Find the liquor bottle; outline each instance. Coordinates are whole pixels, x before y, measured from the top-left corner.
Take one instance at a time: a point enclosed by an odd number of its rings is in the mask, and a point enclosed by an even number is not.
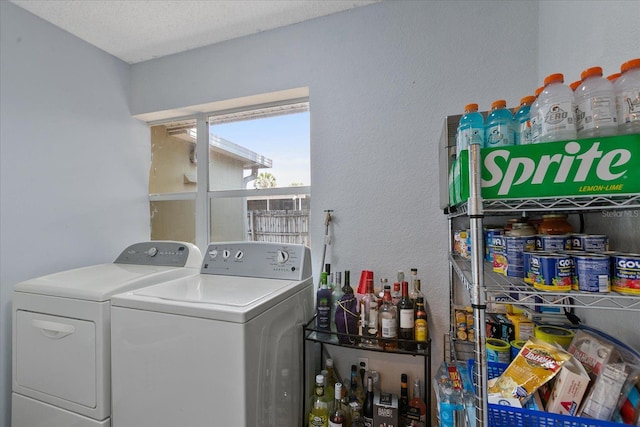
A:
[[[349,399],[350,403],[356,402],[357,404],[361,406],[364,400],[364,391],[361,384],[358,380],[358,368],[355,364],[351,366],[350,383],[350,388]]]
[[[330,331],[331,325],[331,291],[328,287],[327,280],[327,272],[321,272],[321,285],[317,292],[316,309],[316,329],[323,331]]]
[[[380,342],[383,349],[388,350],[393,350],[397,348],[397,307],[393,305],[390,289],[390,285],[385,285],[382,301],[382,305],[379,312],[380,322],[381,338]]]
[[[415,306],[416,297],[415,290],[415,286],[417,278],[417,268],[411,268],[410,271],[409,292],[409,296]]]
[[[387,284],[388,286],[388,279],[386,278],[381,278],[380,281],[380,288],[375,290],[375,294],[377,295],[379,300],[379,304],[381,304],[381,301],[384,294],[384,288]]]
[[[342,407],[341,401],[342,385],[341,383],[335,383],[334,392],[335,398],[332,405],[329,417],[328,427],[346,427],[346,415]]]
[[[393,287],[391,294],[392,298],[392,302],[396,307],[401,298],[401,286],[400,282],[394,282]]]
[[[328,402],[332,402],[334,398],[334,394],[333,394],[336,382],[334,371],[333,358],[327,358],[325,364],[326,376],[325,389],[325,393]]]
[[[397,274],[397,282],[401,284],[404,280],[404,272],[402,271],[398,271]]]
[[[351,421],[352,419],[351,414],[351,410],[349,398],[347,394],[347,388],[346,384],[343,384],[341,390],[340,403],[341,407],[344,412],[346,417],[346,421],[344,424],[345,427],[350,426]]]
[[[409,298],[408,291],[408,284],[405,280],[402,284],[402,296],[400,301],[398,304],[398,312],[400,320],[399,323],[399,338],[398,347],[405,350],[413,350],[413,343],[408,341],[414,340],[414,306]]]
[[[373,427],[374,401],[373,379],[369,376],[367,379],[367,392],[365,400],[363,406],[362,411],[363,427]]]
[[[401,376],[401,381],[400,398],[398,403],[399,405],[399,425],[403,426],[407,425],[406,416],[408,408],[409,397],[408,396],[408,379],[407,374],[403,373]]]
[[[308,418],[308,423],[309,427],[328,427],[329,410],[327,402],[324,395],[324,377],[321,375],[316,375],[316,382],[315,393],[311,400],[310,410]]]
[[[373,283],[373,279],[367,279],[367,290],[361,301],[361,325],[362,330],[361,334],[362,338],[360,344],[361,346],[369,348],[376,348],[378,345],[377,336],[378,338],[378,304],[377,297],[374,292]]]
[[[416,342],[416,350],[426,350],[427,347],[428,331],[427,314],[424,305],[424,299],[421,295],[417,299],[414,324],[414,338]]]
[[[426,406],[424,402],[421,397],[421,383],[420,379],[415,379],[413,383],[413,396],[408,405],[407,414],[407,418],[413,423],[410,425],[417,427],[426,427]]]
[[[350,405],[350,415],[351,419],[350,423],[350,427],[363,427],[361,415],[361,407],[359,403],[357,402],[351,402]]]
[[[335,319],[335,315],[337,311],[338,305],[344,293],[342,286],[342,275],[340,271],[333,273],[334,278],[333,283],[332,298],[332,302],[331,319]],[[336,332],[336,327],[335,322],[331,322],[331,327],[332,331]]]
[[[424,301],[424,295],[421,291],[421,283],[420,279],[415,279],[413,283],[413,298],[410,294],[410,297],[414,303],[414,306],[418,298],[422,297]]]

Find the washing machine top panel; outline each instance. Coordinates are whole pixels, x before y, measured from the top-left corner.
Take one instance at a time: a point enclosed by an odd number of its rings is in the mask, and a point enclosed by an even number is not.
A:
[[[313,286],[311,278],[300,281],[200,274],[200,275],[171,281],[116,295],[112,299],[112,306],[124,307],[240,323],[246,322],[305,288]]]
[[[113,263],[100,264],[64,271],[43,276],[20,283],[15,286],[15,291],[28,293],[63,297],[94,301],[107,301],[114,294],[140,287],[148,286],[159,282],[198,274],[202,259],[201,251],[194,245],[186,242],[168,241],[146,241],[132,244],[123,250]]]
[[[112,295],[132,289],[157,283],[161,280],[169,280],[190,275],[198,275],[198,268],[188,268],[111,263],[91,266],[56,273],[33,279],[15,285],[15,291],[29,293],[87,300],[96,301],[107,301]]]

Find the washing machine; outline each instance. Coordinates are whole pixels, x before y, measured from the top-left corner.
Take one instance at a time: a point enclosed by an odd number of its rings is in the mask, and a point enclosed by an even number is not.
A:
[[[314,299],[309,248],[301,245],[257,242],[231,242],[210,244],[205,254],[200,274],[116,295],[111,300],[112,335],[113,427],[240,426],[302,426],[302,348],[303,324],[313,315]]]
[[[194,245],[182,242],[154,241],[133,244],[125,249],[114,262],[85,267],[48,275],[16,284],[13,296],[13,340],[12,427],[111,427],[110,334],[110,299],[113,294],[170,280],[199,274],[202,257],[200,250]]]

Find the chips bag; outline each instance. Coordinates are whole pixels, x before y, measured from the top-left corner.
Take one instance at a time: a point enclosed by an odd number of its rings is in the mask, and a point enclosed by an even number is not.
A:
[[[517,398],[522,401],[532,394],[542,385],[549,381],[557,374],[564,363],[569,360],[572,356],[561,348],[535,338],[531,337],[511,363],[499,377],[489,382],[488,394],[498,394],[506,398]]]

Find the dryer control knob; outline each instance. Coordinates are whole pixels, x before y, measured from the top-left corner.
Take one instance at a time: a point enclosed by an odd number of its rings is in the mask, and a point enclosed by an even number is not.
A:
[[[282,250],[278,250],[277,259],[278,263],[283,264],[287,262],[289,258],[289,253],[286,251]]]
[[[146,251],[146,255],[150,256],[148,257],[153,257],[158,253],[158,249],[155,247],[151,247]]]

